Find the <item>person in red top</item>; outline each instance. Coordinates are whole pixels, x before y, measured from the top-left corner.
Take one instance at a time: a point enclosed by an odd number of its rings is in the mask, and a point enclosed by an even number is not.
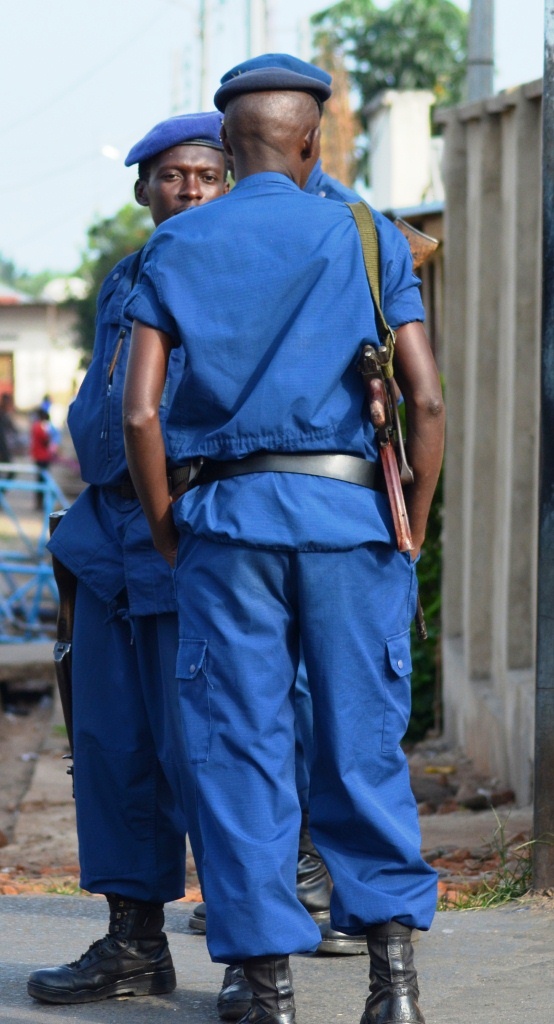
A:
[[[38,470],[37,479],[40,483],[42,479],[42,471],[47,470],[55,454],[56,446],[53,440],[49,412],[41,406],[37,412],[36,419],[32,422],[30,444],[30,454]],[[43,509],[44,497],[42,491],[36,490],[36,509]]]

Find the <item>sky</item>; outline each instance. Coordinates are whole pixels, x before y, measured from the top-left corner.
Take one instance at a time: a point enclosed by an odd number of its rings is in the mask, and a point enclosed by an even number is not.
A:
[[[97,217],[109,217],[132,198],[135,170],[122,165],[129,148],[157,122],[178,112],[208,109],[222,73],[246,57],[248,0],[48,0],[0,0],[2,32],[0,39],[0,193],[4,199],[0,227],[0,255],[14,262],[17,269],[37,273],[46,269],[69,274],[77,269],[86,243],[86,230]],[[497,90],[540,78],[543,69],[545,0],[495,0],[495,86]],[[268,51],[289,52],[309,59],[308,15],[331,4],[326,0],[268,0],[269,23]],[[211,101],[201,101],[199,11],[203,1],[206,14],[207,34],[204,93]],[[256,45],[255,22],[251,22],[254,54],[261,51]],[[470,0],[459,0],[458,6],[467,11]]]

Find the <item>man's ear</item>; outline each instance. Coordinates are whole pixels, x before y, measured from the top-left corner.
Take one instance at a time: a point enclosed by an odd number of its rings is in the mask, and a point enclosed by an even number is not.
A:
[[[301,152],[301,157],[304,161],[319,157],[320,141],[320,126],[312,127],[306,134],[303,141],[303,146]]]
[[[232,161],[233,156],[233,152],[229,142],[224,122],[221,127],[220,134],[220,138],[223,145],[224,150],[228,158]]]
[[[147,183],[141,179],[137,179],[134,186],[134,193],[136,201],[140,206],[146,207],[150,207]]]

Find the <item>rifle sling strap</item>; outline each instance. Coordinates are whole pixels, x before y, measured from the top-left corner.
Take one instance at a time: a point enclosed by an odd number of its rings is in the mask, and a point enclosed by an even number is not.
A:
[[[382,312],[380,298],[379,247],[376,226],[370,209],[364,201],[346,204],[352,212],[360,237],[366,273],[375,309],[377,327],[381,344],[387,349],[387,360],[382,366],[384,377],[393,377],[393,361],[395,338],[395,333],[388,325]]]

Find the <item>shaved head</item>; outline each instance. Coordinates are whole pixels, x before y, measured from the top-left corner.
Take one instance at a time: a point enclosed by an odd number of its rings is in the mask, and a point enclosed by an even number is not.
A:
[[[316,99],[307,92],[279,90],[273,91],[245,93],[230,100],[226,107],[222,139],[232,154],[236,170],[246,167],[249,174],[264,170],[285,173],[298,183],[298,173],[307,170],[306,179],[319,154],[319,138],[320,108]],[[309,170],[304,165],[309,161]]]

